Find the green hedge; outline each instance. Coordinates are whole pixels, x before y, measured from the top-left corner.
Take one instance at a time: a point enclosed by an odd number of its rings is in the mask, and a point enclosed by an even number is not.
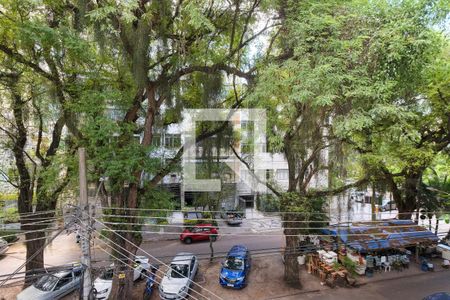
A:
[[[3,218],[3,223],[7,224],[10,223],[15,223],[19,222],[19,216],[17,208],[14,208],[12,207],[0,212],[0,217]]]
[[[6,194],[0,193],[0,201],[13,201],[18,200],[18,195],[16,194]]]
[[[19,239],[18,238],[15,234],[17,233],[17,231],[7,230],[0,230],[0,237],[1,237],[7,242],[10,243],[15,241]],[[3,238],[3,236],[8,236],[6,237]]]
[[[218,224],[216,220],[211,220],[193,219],[184,219],[184,226],[187,227],[192,227],[199,224],[211,224],[214,226],[218,226]],[[208,219],[210,218],[205,218]]]

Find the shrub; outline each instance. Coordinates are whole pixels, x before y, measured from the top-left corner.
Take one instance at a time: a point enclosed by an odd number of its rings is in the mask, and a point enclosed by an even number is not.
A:
[[[198,219],[184,219],[184,226],[187,227],[192,227],[200,223]]]
[[[162,225],[168,225],[169,223],[167,219],[157,219],[157,224]]]
[[[19,222],[19,216],[17,208],[8,208],[0,215],[3,219],[3,223],[7,224],[10,223],[15,223]]]
[[[260,195],[257,199],[257,204],[259,209],[264,212],[276,212],[280,211],[280,202],[278,198],[274,196],[269,194],[270,195]]]
[[[18,199],[18,195],[16,194],[6,194],[0,193],[0,201],[16,201]]]
[[[0,237],[4,239],[6,242],[11,243],[17,240],[19,240],[18,239],[17,235],[14,234],[18,233],[16,231],[6,230],[1,230],[0,233]],[[4,237],[5,236],[7,237]]]
[[[342,264],[349,273],[353,276],[355,276],[357,274],[356,271],[356,267],[357,267],[356,263],[349,258],[345,256],[342,260]]]

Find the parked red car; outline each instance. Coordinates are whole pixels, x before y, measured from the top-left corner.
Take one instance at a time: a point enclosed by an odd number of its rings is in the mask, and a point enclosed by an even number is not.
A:
[[[218,233],[217,228],[216,228],[211,224],[199,224],[195,226],[190,228],[186,228],[181,234],[179,239],[187,244],[193,243],[192,242],[194,241],[209,240],[215,241],[217,237]]]

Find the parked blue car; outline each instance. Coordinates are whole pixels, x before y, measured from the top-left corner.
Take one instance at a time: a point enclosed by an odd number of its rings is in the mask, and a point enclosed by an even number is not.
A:
[[[437,292],[439,293],[435,293],[424,298],[422,299],[425,300],[450,300],[450,293],[444,292]]]
[[[219,282],[223,287],[228,287],[238,289],[244,288],[246,286],[249,272],[251,265],[251,259],[249,251],[246,246],[240,245],[235,245],[229,251],[220,271]]]

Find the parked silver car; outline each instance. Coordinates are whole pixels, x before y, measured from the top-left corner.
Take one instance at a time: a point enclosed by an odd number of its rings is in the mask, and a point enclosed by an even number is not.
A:
[[[191,253],[178,253],[174,258],[170,265],[170,267],[167,272],[164,276],[159,286],[159,292],[160,298],[164,300],[175,299],[177,300],[182,299],[186,299],[188,296],[189,290],[191,286],[198,269],[198,260],[196,256]]]
[[[32,285],[25,289],[17,295],[17,300],[50,300],[59,299],[79,288],[83,272],[83,268],[80,264],[70,269],[53,273],[46,274],[41,277]]]
[[[242,224],[242,216],[240,213],[231,211],[228,211],[224,213],[223,212],[222,216],[226,221],[228,225],[238,225]]]

